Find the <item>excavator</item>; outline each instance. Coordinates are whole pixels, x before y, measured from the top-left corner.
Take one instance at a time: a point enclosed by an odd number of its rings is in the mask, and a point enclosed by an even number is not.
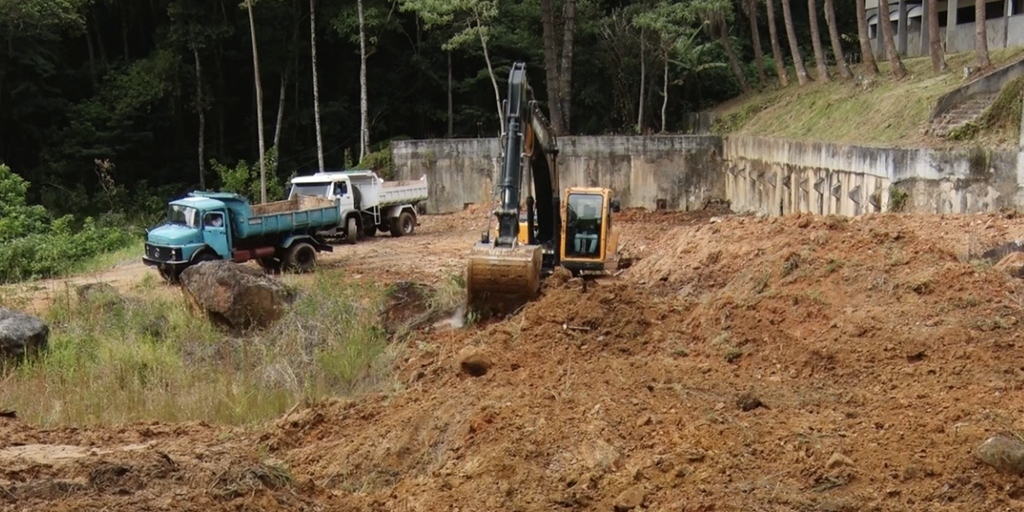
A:
[[[533,91],[528,82],[525,62],[515,62],[509,72],[507,97],[503,102],[505,121],[501,138],[502,172],[499,181],[497,205],[492,214],[497,226],[484,232],[471,251],[466,273],[467,303],[469,310],[481,316],[507,315],[539,296],[541,279],[551,275],[559,265],[577,276],[584,274],[601,274],[619,267],[618,231],[611,226],[611,213],[621,211],[611,189],[598,187],[567,187],[561,198],[557,162],[558,150],[556,137],[533,95]],[[525,208],[521,203],[523,192],[531,192],[523,183],[529,175],[533,194],[525,196]]]

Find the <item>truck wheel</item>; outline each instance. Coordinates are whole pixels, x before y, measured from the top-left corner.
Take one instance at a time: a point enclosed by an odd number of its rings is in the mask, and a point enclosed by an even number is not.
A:
[[[345,238],[346,242],[351,245],[356,243],[359,233],[356,219],[354,216],[348,218],[346,223],[346,227]]]
[[[300,242],[293,245],[289,248],[285,257],[285,264],[288,270],[300,273],[306,273],[310,272],[314,269],[316,260],[316,252],[312,245],[304,242]]]
[[[397,219],[397,223],[400,234],[397,236],[403,236],[412,235],[415,229],[415,217],[409,212],[404,210]]]
[[[273,274],[276,274],[280,272],[282,267],[282,262],[278,259],[274,257],[269,257],[265,258],[261,258],[257,260],[258,265],[265,270]]]
[[[203,252],[194,258],[194,265],[202,262],[219,260],[220,258],[216,255],[209,252]]]
[[[373,224],[369,224],[364,226],[363,231],[363,236],[366,238],[370,238],[374,237],[377,231],[377,227]]]

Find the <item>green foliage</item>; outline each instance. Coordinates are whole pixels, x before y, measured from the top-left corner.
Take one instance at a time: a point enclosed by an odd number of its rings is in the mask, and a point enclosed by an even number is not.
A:
[[[369,169],[373,170],[382,178],[388,180],[395,179],[396,171],[392,158],[390,146],[390,142],[382,145],[379,149],[364,156],[363,160],[359,162],[357,168]]]
[[[904,190],[892,184],[889,189],[889,211],[894,212],[900,212],[904,211],[909,200],[909,194]]]
[[[222,190],[242,195],[253,201],[258,201],[261,196],[260,170],[258,161],[251,165],[244,160],[239,160],[233,168],[225,165],[214,159],[209,162],[212,169],[219,178]],[[283,199],[285,195],[284,184],[272,170],[276,167],[276,148],[271,148],[267,153],[264,161],[267,171],[267,202]]]
[[[116,250],[132,242],[133,237],[124,229],[101,226],[90,216],[79,224],[72,216],[67,215],[54,219],[39,205],[28,205],[25,198],[29,183],[15,174],[6,165],[0,165],[0,242],[0,282],[9,282],[33,278],[49,277],[69,272],[86,260],[100,254]]]
[[[446,51],[465,48],[488,40],[491,22],[499,15],[499,4],[497,0],[399,0],[401,11],[411,11],[418,14],[428,29],[435,28],[454,29],[455,33],[440,47]]]

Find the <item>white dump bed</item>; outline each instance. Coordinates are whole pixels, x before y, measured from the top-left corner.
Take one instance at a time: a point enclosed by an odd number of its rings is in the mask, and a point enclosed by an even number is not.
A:
[[[358,187],[362,195],[362,204],[363,208],[375,206],[384,207],[403,204],[416,204],[428,199],[428,184],[425,175],[420,180],[410,181],[385,181],[375,177],[366,178],[349,176],[354,186]]]

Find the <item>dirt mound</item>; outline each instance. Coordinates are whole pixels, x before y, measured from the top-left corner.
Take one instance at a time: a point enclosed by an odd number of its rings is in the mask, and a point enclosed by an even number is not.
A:
[[[43,431],[0,419],[0,449],[35,443],[106,449],[51,466],[35,461],[0,465],[1,486],[48,485],[63,492],[18,489],[8,507],[31,510],[102,507],[153,510],[168,502],[179,508],[263,508],[369,510],[808,510],[992,510],[1018,507],[1024,491],[1018,477],[999,474],[974,456],[975,448],[997,431],[1021,432],[1023,282],[972,257],[1024,234],[1024,229],[998,216],[885,216],[851,220],[803,217],[768,219],[729,216],[671,227],[633,224],[658,233],[647,241],[647,256],[619,278],[580,280],[559,273],[546,282],[541,296],[506,321],[414,334],[396,362],[396,384],[376,395],[299,407],[273,424],[244,431],[200,425],[133,425],[108,429]],[[395,307],[396,318],[414,317],[419,309]],[[178,468],[160,469],[164,452]]]

